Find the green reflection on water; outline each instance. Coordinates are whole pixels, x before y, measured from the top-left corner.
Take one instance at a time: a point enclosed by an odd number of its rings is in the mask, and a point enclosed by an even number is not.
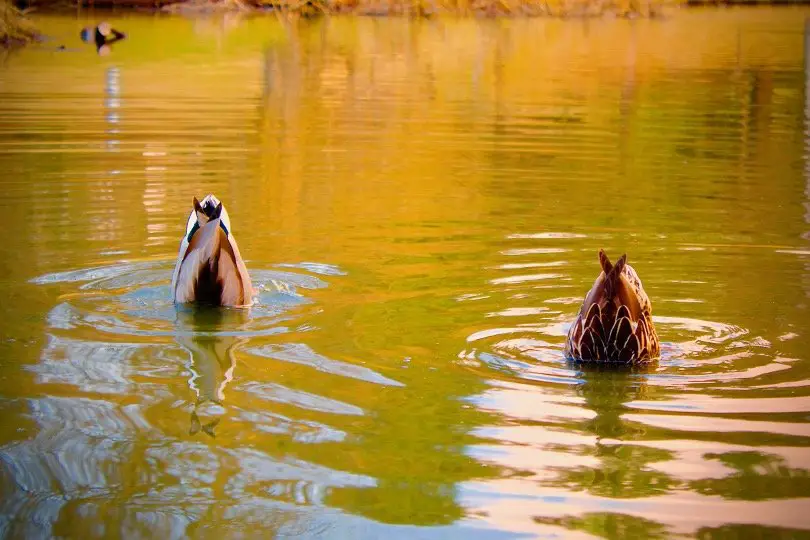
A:
[[[808,422],[807,299],[810,294],[802,21],[806,9],[683,12],[666,21],[388,20],[349,18],[295,21],[265,17],[194,19],[121,15],[114,22],[129,35],[104,58],[74,42],[91,17],[42,16],[42,29],[76,49],[58,53],[47,44],[6,55],[0,76],[0,163],[6,238],[0,249],[3,330],[0,345],[0,529],[11,536],[222,535],[464,536],[587,532],[603,537],[801,533],[810,528],[806,515]],[[597,273],[597,248],[627,253],[652,299],[665,356],[646,373],[577,370],[561,358],[563,332]],[[168,280],[191,198],[212,191],[226,203],[244,255],[263,293],[250,314],[176,311],[168,302]]]

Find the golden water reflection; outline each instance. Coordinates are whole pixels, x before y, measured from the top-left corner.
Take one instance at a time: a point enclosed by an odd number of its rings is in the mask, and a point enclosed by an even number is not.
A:
[[[682,11],[659,21],[284,19],[265,17],[189,20],[180,17],[122,16],[115,24],[129,35],[102,58],[89,48],[58,53],[44,45],[11,53],[0,70],[0,165],[7,233],[0,254],[3,284],[0,395],[0,534],[14,536],[243,536],[475,537],[555,534],[602,537],[796,533],[808,530],[808,380],[807,127],[804,8]],[[660,363],[636,373],[584,370],[562,359],[564,333],[597,272],[599,248],[627,255],[644,282],[663,343]],[[210,192],[225,200],[260,298],[249,313],[188,312],[169,304],[168,282],[190,198]],[[91,17],[41,16],[37,21],[58,40],[72,40]]]

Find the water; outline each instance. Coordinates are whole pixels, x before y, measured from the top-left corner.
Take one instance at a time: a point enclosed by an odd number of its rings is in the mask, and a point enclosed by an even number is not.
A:
[[[5,55],[0,73],[0,161],[4,238],[0,252],[0,412],[0,535],[7,537],[253,537],[282,536],[442,538],[702,536],[800,536],[810,534],[810,195],[804,28],[805,8],[676,12],[668,20],[622,21],[331,19],[310,21],[241,17],[201,19],[123,15],[39,16],[36,20],[55,40]],[[598,248],[615,258],[626,251],[652,300],[663,355],[657,365],[638,371],[581,370],[562,358],[563,336],[598,271]],[[192,198],[211,192],[223,199],[260,296],[251,312],[177,309],[169,302],[169,280]],[[103,57],[78,40],[79,29],[103,16],[130,35]]]

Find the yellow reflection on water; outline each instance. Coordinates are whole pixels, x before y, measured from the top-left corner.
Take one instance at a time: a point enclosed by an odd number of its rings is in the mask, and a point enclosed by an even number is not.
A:
[[[185,18],[121,15],[114,23],[129,35],[102,57],[76,41],[92,17],[40,16],[38,22],[66,51],[45,44],[8,54],[0,71],[0,164],[6,236],[0,251],[3,285],[0,396],[0,528],[13,536],[133,536],[261,535],[437,537],[518,533],[613,536],[657,536],[810,529],[806,515],[808,419],[808,298],[806,86],[803,8],[679,11],[664,20],[520,20],[327,18],[301,22],[272,17]],[[663,343],[662,359],[646,371],[617,372],[580,369],[561,358],[565,331],[596,274],[598,248],[626,253],[644,282]],[[260,296],[250,313],[183,313],[169,303],[168,282],[191,198],[213,192],[225,202]]]

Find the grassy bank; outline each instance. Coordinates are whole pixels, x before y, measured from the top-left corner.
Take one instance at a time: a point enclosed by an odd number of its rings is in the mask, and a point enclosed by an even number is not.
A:
[[[298,11],[308,14],[323,13],[350,13],[368,15],[396,15],[427,16],[440,14],[522,16],[657,16],[665,6],[675,5],[679,1],[649,0],[259,0],[259,7],[270,6],[276,9]]]
[[[173,3],[162,7],[165,11],[182,12],[232,10],[268,10],[312,16],[323,14],[349,14],[379,16],[426,16],[446,14],[476,16],[553,16],[557,17],[626,16],[656,17],[667,7],[683,4],[684,0],[193,0]]]
[[[10,0],[0,0],[0,46],[9,46],[17,44],[24,44],[36,38],[37,34],[35,28],[11,2]]]
[[[273,11],[311,16],[326,14],[351,14],[371,16],[426,16],[447,14],[469,16],[543,16],[566,17],[608,16],[653,17],[660,14],[666,7],[682,5],[688,0],[15,0],[20,7],[34,6],[38,9],[64,8],[67,3],[79,7],[159,10],[177,13],[204,13],[230,11]]]

